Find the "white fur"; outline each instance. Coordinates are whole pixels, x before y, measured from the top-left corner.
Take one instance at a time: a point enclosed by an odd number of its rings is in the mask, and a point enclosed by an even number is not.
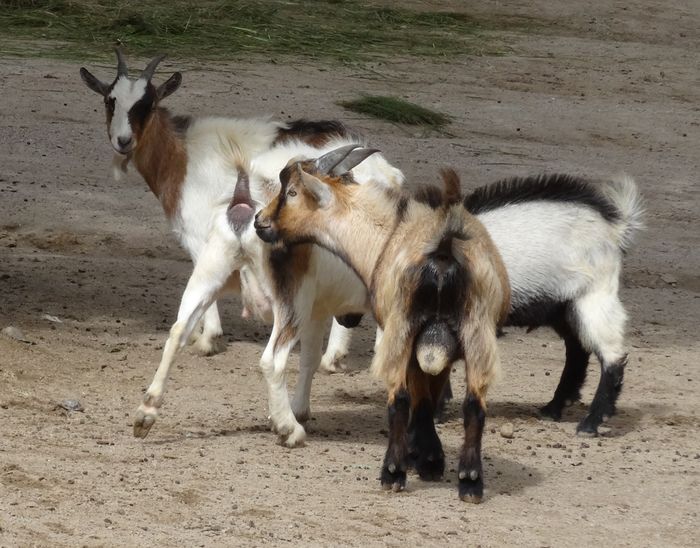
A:
[[[273,331],[262,357],[260,364],[268,384],[271,421],[283,444],[291,448],[305,441],[305,431],[299,422],[307,419],[310,412],[309,402],[312,379],[321,362],[322,340],[322,329],[328,317],[368,311],[369,305],[366,289],[356,274],[336,256],[322,248],[313,246],[308,269],[300,286],[294,296],[293,313],[297,321],[293,339],[284,345],[276,344],[284,320],[290,313],[285,304],[273,299]],[[357,142],[353,139],[334,139],[321,148],[314,148],[302,143],[288,143],[270,150],[255,157],[251,163],[251,187],[264,187],[267,181],[274,180],[278,189],[277,177],[280,171],[292,157],[317,157],[348,143]],[[350,172],[360,185],[372,181],[380,185],[398,187],[403,183],[403,173],[392,166],[378,153],[367,159]],[[346,354],[351,332],[334,322],[326,355],[323,359],[330,366],[341,356]],[[298,341],[301,341],[299,376],[293,401],[289,401],[286,383],[286,367],[288,354]],[[268,277],[265,273],[260,272],[258,278]]]
[[[235,271],[240,272],[242,297],[245,312],[251,312],[268,321],[273,315],[271,291],[265,265],[265,246],[257,236],[251,224],[238,235],[230,228],[226,213],[241,169],[249,171],[251,195],[256,211],[262,208],[279,189],[279,173],[291,157],[300,154],[316,156],[324,152],[299,142],[293,142],[271,149],[280,124],[262,119],[244,120],[217,118],[201,118],[193,121],[186,133],[187,169],[176,216],[171,219],[172,229],[191,256],[195,266],[182,298],[177,319],[170,331],[159,367],[138,411],[134,423],[134,435],[144,437],[154,423],[161,405],[167,379],[177,352],[195,335],[198,324],[203,320],[202,332],[195,342],[201,352],[208,353],[218,350],[216,341],[222,330],[215,300],[230,290],[227,284]],[[270,393],[270,411],[274,426],[288,446],[303,443],[304,431],[294,417],[294,412],[300,417],[308,416],[311,379],[321,360],[322,332],[319,327],[329,316],[365,309],[366,292],[355,275],[341,262],[329,253],[314,249],[309,273],[301,291],[299,309],[305,319],[300,328],[302,351],[299,386],[292,406],[286,392],[285,370],[288,353],[296,341],[275,353],[269,344],[261,362]],[[404,176],[379,156],[357,174],[359,180],[376,177],[380,180],[391,178],[399,184]],[[342,339],[336,344],[332,338],[329,346],[343,350],[346,329],[334,323],[332,336]],[[338,297],[335,282],[340,282],[346,291]],[[345,139],[341,144],[355,141]]]
[[[128,112],[138,100],[142,98],[145,92],[148,82],[144,79],[131,80],[125,76],[121,76],[116,81],[108,97],[115,100],[115,108],[109,128],[109,134],[111,143],[114,149],[118,152],[123,152],[121,147],[117,139],[128,140],[134,139],[134,135],[128,117]],[[132,147],[136,144],[134,140]]]

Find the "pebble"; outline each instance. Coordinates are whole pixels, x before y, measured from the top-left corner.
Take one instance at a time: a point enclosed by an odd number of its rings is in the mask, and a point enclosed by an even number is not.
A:
[[[504,438],[510,439],[514,437],[514,427],[512,423],[508,422],[505,422],[500,428],[500,435]]]
[[[2,329],[2,334],[10,338],[20,341],[20,342],[31,343],[30,339],[27,339],[23,332],[18,328],[13,326],[9,326]]]
[[[57,406],[68,411],[81,412],[85,410],[79,400],[68,399],[61,401]]]
[[[677,278],[674,276],[670,274],[662,274],[661,277],[662,281],[666,282],[665,283],[673,285],[673,284],[677,284]]]

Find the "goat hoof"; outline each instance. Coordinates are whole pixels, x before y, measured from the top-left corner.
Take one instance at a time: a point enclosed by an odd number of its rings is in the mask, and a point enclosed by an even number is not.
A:
[[[443,477],[445,465],[444,455],[441,450],[439,453],[435,454],[423,455],[419,455],[415,463],[415,468],[422,481],[438,481]]]
[[[578,436],[583,437],[596,437],[598,434],[598,426],[601,422],[590,415],[588,415],[578,424],[576,432]]]
[[[226,350],[226,344],[222,337],[215,336],[213,337],[209,337],[202,335],[193,343],[193,348],[196,353],[202,356],[210,356],[221,353]]]
[[[281,445],[290,448],[300,447],[304,445],[306,437],[306,433],[303,427],[298,423],[289,433],[285,434],[280,434],[279,440]]]
[[[561,419],[562,411],[562,405],[552,400],[547,404],[539,409],[539,413],[541,418],[552,421],[557,422]]]
[[[474,504],[478,504],[482,501],[483,495],[483,478],[479,475],[476,480],[472,480],[470,476],[459,480],[458,491],[460,500]]]
[[[320,369],[324,372],[328,374],[341,373],[345,371],[344,367],[341,364],[339,356],[338,358],[335,358],[327,360],[323,359],[320,365]]]
[[[406,484],[406,471],[399,468],[394,463],[388,464],[385,463],[382,468],[380,481],[381,483],[382,489],[389,491],[398,492],[405,490]]]
[[[154,408],[146,408],[145,406],[141,406],[137,411],[133,426],[133,436],[139,438],[144,438],[147,436],[157,417],[157,410]]]

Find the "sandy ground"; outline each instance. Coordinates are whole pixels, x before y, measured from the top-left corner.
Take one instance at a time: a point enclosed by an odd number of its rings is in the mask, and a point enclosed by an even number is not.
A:
[[[603,437],[580,439],[573,434],[597,383],[597,364],[591,366],[583,403],[569,409],[561,423],[540,422],[535,409],[551,397],[562,367],[563,346],[550,331],[510,331],[502,341],[504,377],[491,393],[485,441],[486,498],[478,507],[457,500],[455,470],[461,427],[456,403],[440,431],[449,461],[444,482],[423,483],[411,475],[407,492],[398,495],[381,492],[377,478],[386,440],[383,388],[366,373],[373,338],[371,321],[364,320],[347,361],[348,374],[316,377],[307,447],[291,450],[280,447],[267,427],[265,387],[256,365],[270,328],[240,319],[240,304],[232,299],[221,306],[228,344],[226,353],[203,359],[186,350],[176,366],[161,417],[146,441],[132,438],[131,419],[153,372],[191,266],[168,230],[157,202],[136,173],[118,184],[109,175],[110,152],[100,99],[81,85],[76,64],[0,58],[0,327],[17,326],[30,343],[0,337],[0,546],[153,545],[157,546],[298,545],[697,546],[700,469],[699,361],[700,285],[698,156],[700,95],[697,56],[700,39],[700,4],[690,0],[672,3],[644,1],[578,3],[468,3],[484,17],[508,13],[547,23],[536,33],[504,36],[514,53],[501,58],[467,57],[442,64],[399,59],[360,68],[328,66],[302,61],[291,64],[250,63],[207,67],[173,61],[160,70],[184,70],[184,86],[167,103],[177,112],[343,119],[364,131],[413,181],[434,180],[439,166],[457,167],[467,188],[505,176],[547,170],[605,176],[625,170],[636,178],[648,201],[647,229],[626,259],[622,294],[629,313],[630,360],[619,411]],[[423,133],[347,114],[333,103],[361,92],[398,94],[455,116],[447,134]],[[66,413],[55,404],[69,398],[79,399],[85,411]],[[513,422],[515,438],[501,438],[499,427]],[[92,68],[104,78],[114,73],[112,65]],[[460,393],[460,374],[452,375]]]

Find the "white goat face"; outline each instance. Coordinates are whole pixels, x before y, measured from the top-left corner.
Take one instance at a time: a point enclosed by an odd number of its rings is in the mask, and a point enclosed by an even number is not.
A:
[[[119,76],[113,85],[110,92],[105,98],[105,103],[107,111],[108,134],[113,147],[118,153],[127,154],[136,146],[137,138],[131,122],[141,130],[145,121],[144,113],[147,117],[153,105],[153,96],[149,101],[147,90],[149,82],[140,78],[134,81],[124,76]]]
[[[84,68],[80,69],[81,78],[90,89],[103,96],[106,110],[108,134],[113,147],[118,153],[127,154],[134,150],[151,113],[160,101],[175,91],[181,83],[182,76],[178,71],[157,88],[151,83],[151,79],[159,62],[163,59],[163,55],[156,57],[150,62],[137,79],[130,79],[121,51],[116,49],[118,62],[117,76],[111,85],[101,81]]]

